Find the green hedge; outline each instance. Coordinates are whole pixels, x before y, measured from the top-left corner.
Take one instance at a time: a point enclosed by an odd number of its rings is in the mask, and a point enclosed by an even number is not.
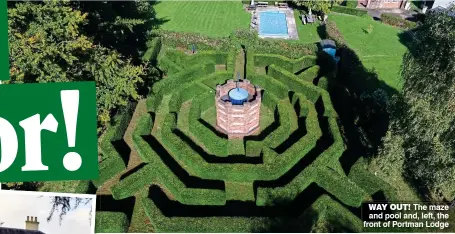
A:
[[[381,18],[381,22],[387,24],[404,29],[410,29],[416,27],[417,25],[416,23],[402,18],[398,15],[393,14],[389,13],[382,13],[380,17]]]
[[[111,143],[122,139],[125,132],[127,128],[133,112],[135,107],[135,103],[129,103],[122,111],[114,117],[114,124],[107,129],[103,136],[99,146],[102,156],[102,161],[99,165],[99,179],[92,182],[97,187],[103,184],[107,180],[111,178],[125,169],[126,165],[122,157]]]
[[[226,189],[226,196],[227,200],[246,201],[255,201],[255,194],[254,190],[253,183],[245,183],[231,182],[227,182],[225,183]]]
[[[280,100],[285,99],[288,97],[288,92],[289,90],[287,86],[270,76],[255,74],[252,75],[247,78],[252,82],[252,83],[261,87],[265,92],[264,96],[268,95],[265,93],[269,92],[271,93]]]
[[[188,188],[167,166],[161,159],[161,158],[141,136],[151,128],[150,123],[150,118],[146,115],[141,117],[136,129],[133,134],[133,142],[140,157],[148,164],[134,173],[122,180],[111,188],[112,194],[114,198],[118,200],[133,196],[136,192],[145,187],[149,186],[153,183],[157,183],[169,190],[175,198],[177,200],[183,204],[194,205],[225,205],[225,192],[221,190],[209,189]]]
[[[393,202],[400,201],[395,190],[391,185],[377,177],[367,170],[367,164],[365,159],[362,156],[351,168],[348,177],[357,184],[369,194],[372,195],[379,191],[382,191],[388,201]]]
[[[275,228],[274,224],[279,224],[278,228],[290,227],[293,228],[301,228],[300,231],[304,231],[308,229],[303,228],[302,220],[308,219],[303,214],[295,218],[271,217],[174,217],[166,217],[151,199],[145,197],[140,200],[144,210],[156,232],[181,232],[194,233],[198,232],[215,233],[223,233],[270,232],[271,226]],[[322,195],[309,207],[308,211],[320,214],[319,218],[331,223],[335,221],[340,221],[344,227],[348,228],[354,232],[362,232],[362,221],[343,206],[331,198],[327,195]]]
[[[97,211],[95,215],[96,215],[95,220],[95,233],[126,233],[128,230],[129,222],[125,213],[119,212],[118,212]]]
[[[357,16],[362,17],[369,17],[368,14],[368,12],[366,10],[353,8],[341,6],[339,6],[335,5],[331,7],[331,11],[341,13]]]
[[[146,99],[146,108],[148,112],[155,112],[156,110],[155,108],[160,104],[157,102],[161,101],[152,93],[148,95]]]
[[[302,72],[298,75],[297,76],[301,79],[308,82],[313,83],[313,81],[318,75],[320,71],[320,67],[317,65],[315,65]]]
[[[356,8],[358,5],[358,1],[356,0],[346,0],[345,5],[347,6],[345,7],[352,8]]]
[[[153,122],[151,116],[147,113],[140,117],[134,130],[132,134],[133,143],[135,147],[135,148],[138,152],[139,157],[141,157],[142,161],[145,162],[150,162],[150,158],[149,157],[151,156],[149,151],[143,152],[142,151],[148,144],[143,138],[142,136],[149,135],[151,134],[151,131],[153,127]]]
[[[269,75],[279,80],[288,86],[289,89],[294,91],[303,93],[307,98],[309,100],[315,103],[320,96],[320,94],[318,88],[316,87],[311,83],[306,82],[298,79],[298,77],[291,73],[275,65],[270,65],[268,71],[268,75]]]
[[[202,124],[199,120],[201,116],[201,110],[205,108],[200,104],[205,101],[203,100],[214,99],[214,93],[207,92],[201,94],[197,96],[192,100],[188,118],[189,130],[192,135],[199,140],[202,145],[207,149],[208,153],[216,155],[221,157],[225,157],[229,155],[228,150],[228,140],[219,137],[211,130]],[[214,106],[212,105],[205,105],[208,106]]]
[[[154,63],[158,60],[157,59],[162,47],[162,42],[161,37],[155,37],[147,43],[148,48],[147,50],[142,57],[142,60],[147,62],[150,61],[153,63]]]
[[[270,54],[255,54],[254,57],[254,65],[256,66],[260,66],[264,67],[273,64],[277,65],[285,69],[290,72],[295,73],[303,69],[316,65],[316,57],[314,56],[305,56],[298,59],[290,59],[286,57],[280,55]]]
[[[336,171],[340,170],[340,164],[339,159],[345,151],[346,148],[344,142],[343,138],[340,132],[338,123],[337,118],[333,117],[328,117],[329,131],[328,133],[333,140],[333,143],[321,154],[317,158],[314,163],[320,166],[329,167]]]
[[[264,145],[262,141],[257,141],[247,140],[245,144],[245,155],[249,157],[253,157],[260,156],[262,149]]]
[[[320,78],[318,82],[317,86],[323,89],[328,91],[329,88],[328,83],[328,79],[324,76]]]
[[[355,183],[348,179],[346,176],[326,167],[317,167],[316,173],[315,182],[346,205],[354,207],[360,207],[363,202],[369,199],[370,196]]]
[[[197,65],[194,66],[165,79],[163,79],[153,85],[152,90],[152,94],[154,98],[152,102],[154,104],[149,109],[156,110],[160,104],[164,95],[170,94],[174,91],[175,87],[177,87],[182,84],[198,79],[202,78],[208,74],[215,72],[215,64],[212,62],[208,62],[203,64]]]
[[[76,193],[87,194],[90,186],[90,181],[84,180],[80,181],[79,181],[74,191],[74,193]]]
[[[314,104],[313,104],[306,99],[305,95],[304,95],[301,93],[294,93],[292,100],[293,105],[295,105],[296,102],[299,102],[300,110],[298,117],[304,117],[308,116],[309,113]]]
[[[226,70],[232,74],[235,72],[235,68],[236,58],[237,50],[233,48],[228,53],[226,61]]]
[[[156,205],[153,201],[145,197],[140,200],[144,210],[154,228],[154,231],[158,232],[173,233],[181,232],[192,233],[222,233],[241,232],[245,233],[263,229],[266,230],[270,222],[270,218],[260,217],[175,217],[166,217]]]
[[[282,175],[277,175],[276,171],[280,171],[289,164],[284,161],[277,164],[270,164],[270,162],[262,164],[224,164],[208,163],[201,157],[171,130],[176,127],[176,120],[174,115],[168,114],[158,134],[163,145],[166,149],[175,159],[181,163],[182,167],[192,168],[191,175],[205,179],[216,180],[221,180],[235,182],[252,182],[256,180],[275,180]],[[268,155],[266,151],[263,158],[274,157],[274,155]],[[286,170],[290,170],[289,166]]]
[[[185,102],[198,95],[211,89],[196,81],[188,83],[184,84],[180,86],[175,90],[169,103],[169,112],[174,112],[178,113],[180,111],[181,105]]]
[[[165,74],[169,76],[173,75],[173,74],[181,72],[184,69],[178,65],[167,57],[160,57],[158,60],[158,65],[159,67],[164,73]]]
[[[229,38],[219,38],[211,37],[196,33],[180,32],[176,32],[160,30],[156,30],[155,33],[162,37],[163,43],[166,47],[173,48],[181,48],[191,50],[193,44],[195,46],[197,51],[202,50],[212,50],[228,52],[231,47],[231,43]]]
[[[325,31],[325,35],[326,39],[330,39],[335,41],[338,47],[345,45],[346,45],[346,42],[343,36],[339,30],[335,22],[328,19],[324,27]]]
[[[318,48],[315,43],[307,44],[299,43],[295,43],[288,41],[284,40],[268,39],[259,39],[256,45],[254,45],[254,49],[257,53],[264,54],[278,54],[293,59],[297,59],[309,55],[316,55]]]
[[[297,117],[294,110],[293,106],[290,104],[288,100],[282,100],[277,103],[277,105],[279,116],[279,127],[272,132],[267,137],[264,141],[264,144],[272,148],[276,148],[281,144],[288,138],[289,138],[290,134],[298,128],[297,123]]]

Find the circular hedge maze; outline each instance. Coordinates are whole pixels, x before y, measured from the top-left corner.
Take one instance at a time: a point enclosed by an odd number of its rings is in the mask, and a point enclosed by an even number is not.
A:
[[[147,110],[142,112],[136,122],[132,136],[134,149],[142,160],[142,164],[124,175],[118,182],[111,187],[112,197],[121,206],[139,207],[145,212],[147,225],[151,225],[156,232],[236,232],[309,231],[321,223],[330,223],[333,231],[361,231],[360,208],[362,202],[371,200],[380,193],[389,199],[393,194],[387,184],[368,173],[361,158],[346,173],[339,160],[346,149],[340,130],[337,114],[332,105],[325,77],[318,77],[319,67],[314,56],[306,56],[299,59],[289,59],[280,55],[268,54],[256,54],[250,49],[226,52],[204,51],[191,55],[172,49],[164,49],[160,52],[159,65],[167,76],[155,84],[146,102]],[[240,139],[231,139],[216,130],[215,87],[236,76],[239,71],[246,79],[263,88],[260,127],[259,133]],[[109,139],[109,144],[101,146],[103,154],[110,154],[100,165],[101,180],[94,183],[98,186],[126,167],[114,143],[121,139],[130,119],[119,117],[117,124],[105,139]],[[127,225],[131,218],[108,211],[99,211],[96,216],[108,216],[109,222],[97,223],[97,230],[107,230],[114,225]],[[120,203],[135,196],[135,203]]]

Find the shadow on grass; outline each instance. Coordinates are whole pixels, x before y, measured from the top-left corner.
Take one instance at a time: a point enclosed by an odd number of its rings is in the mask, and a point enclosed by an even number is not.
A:
[[[350,168],[357,159],[362,156],[370,156],[376,153],[378,148],[381,144],[381,139],[385,134],[389,126],[389,114],[387,110],[387,100],[391,97],[399,94],[397,90],[389,86],[383,81],[378,79],[377,73],[364,67],[360,59],[353,50],[345,46],[338,49],[340,59],[336,76],[336,79],[329,79],[330,94],[333,105],[339,116],[340,121],[343,127],[345,140],[347,145],[347,149],[340,159],[345,173],[349,172]]]

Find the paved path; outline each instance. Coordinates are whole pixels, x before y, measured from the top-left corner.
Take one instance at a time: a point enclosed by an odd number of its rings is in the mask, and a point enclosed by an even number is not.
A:
[[[397,15],[403,18],[404,19],[413,18],[414,16],[414,15],[418,14],[418,13],[414,11],[410,11],[401,9],[365,9],[367,10],[369,15],[376,19],[380,19],[380,15],[383,13],[389,13]]]

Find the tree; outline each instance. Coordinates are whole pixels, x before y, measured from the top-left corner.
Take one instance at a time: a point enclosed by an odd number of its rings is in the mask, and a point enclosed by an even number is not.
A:
[[[384,148],[378,159],[384,161],[382,165],[390,165],[392,161],[402,162],[405,177],[409,178],[414,184],[433,199],[438,200],[453,200],[455,195],[455,55],[455,17],[449,15],[451,11],[455,11],[455,7],[453,4],[448,11],[430,12],[422,26],[418,28],[415,34],[415,44],[409,52],[404,56],[402,68],[402,76],[404,81],[402,98],[394,104],[393,121],[386,140]]]
[[[330,7],[335,3],[340,3],[344,0],[293,0],[294,3],[298,6],[303,6],[307,8],[312,11],[314,11],[312,10],[320,12],[324,15],[327,15],[330,11]]]
[[[87,205],[87,204],[91,204],[92,198],[67,197],[66,197],[64,197],[54,196],[51,201],[52,207],[49,214],[47,218],[47,220],[49,223],[56,212],[58,213],[59,220],[60,224],[62,220],[64,216],[69,212],[76,209],[82,204]],[[89,217],[88,221],[91,223],[92,209],[90,209],[89,213]]]
[[[83,30],[89,23],[90,14],[76,9],[84,7],[74,7],[75,2],[63,1],[46,1],[44,2],[22,2],[10,5],[8,10],[10,55],[10,69],[11,83],[46,82],[97,81],[97,103],[99,130],[109,123],[112,112],[125,105],[131,100],[139,97],[137,90],[147,73],[146,66],[142,65],[133,65],[132,58],[126,58],[113,47],[108,48],[95,41],[93,36]],[[125,20],[119,19],[118,24],[128,27],[127,21],[132,25],[137,25],[143,21]],[[111,40],[117,40],[113,36]]]

